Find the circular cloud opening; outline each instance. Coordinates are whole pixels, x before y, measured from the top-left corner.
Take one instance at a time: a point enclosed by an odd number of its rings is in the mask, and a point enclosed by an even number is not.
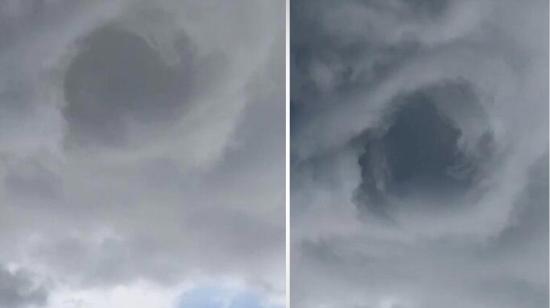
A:
[[[491,140],[489,132],[473,134],[472,129],[464,126],[472,122],[487,121],[473,92],[463,85],[451,84],[442,86],[425,88],[396,98],[387,109],[381,125],[365,131],[362,154],[357,158],[361,169],[361,182],[358,193],[360,204],[375,212],[385,215],[399,204],[413,204],[432,205],[440,207],[461,201],[469,194],[479,181],[489,151]],[[465,145],[474,144],[473,150]]]
[[[178,67],[171,67],[165,63],[158,52],[148,44],[146,40],[137,34],[111,25],[95,31],[83,40],[83,45],[71,62],[65,75],[64,88],[67,105],[63,111],[69,127],[69,137],[79,144],[89,144],[109,146],[119,146],[129,144],[130,126],[138,126],[156,129],[174,121],[182,107],[186,91],[186,80]]]

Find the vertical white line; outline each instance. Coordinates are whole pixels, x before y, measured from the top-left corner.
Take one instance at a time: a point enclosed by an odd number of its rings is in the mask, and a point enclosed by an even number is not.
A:
[[[547,35],[549,35],[548,48],[548,50],[550,50],[550,6],[548,9],[548,16],[547,14],[548,20],[548,31]],[[548,98],[550,98],[550,54],[549,52],[548,58],[549,62],[548,63],[548,67],[549,71],[548,72],[549,76],[548,93]],[[550,235],[550,228],[547,224],[547,231]],[[548,215],[548,220],[550,223],[550,212]],[[548,292],[548,298],[550,302],[550,292]],[[550,122],[548,127],[549,131],[549,136],[550,134]],[[548,112],[548,116],[550,119],[550,109]],[[550,269],[549,267],[548,274],[550,277]],[[550,256],[550,246],[548,252]],[[548,171],[550,174],[550,165]],[[548,187],[550,191],[550,182]],[[549,146],[549,152],[550,150],[550,144]],[[549,198],[549,203],[550,201],[550,196]]]
[[[285,231],[286,273],[285,278],[286,300],[286,307],[290,308],[290,237],[290,160],[290,0],[286,0],[285,3],[286,8],[285,13],[285,48],[286,46],[285,55],[285,86],[286,96],[285,100],[286,104],[285,133],[285,151],[286,160],[285,167],[286,167],[285,174],[285,205],[286,214]]]

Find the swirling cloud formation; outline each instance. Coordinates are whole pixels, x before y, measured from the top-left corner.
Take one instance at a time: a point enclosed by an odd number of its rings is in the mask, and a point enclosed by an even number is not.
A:
[[[292,261],[291,290],[292,302],[295,307],[489,308],[548,307],[548,1],[453,0],[441,1],[318,1],[298,0],[291,3],[291,188]]]
[[[182,293],[206,283],[220,289],[237,287],[256,296],[258,304],[279,305],[284,293],[284,8],[279,1],[221,1],[45,0],[17,1],[0,1],[0,245],[1,282],[0,303],[1,307],[177,307]]]

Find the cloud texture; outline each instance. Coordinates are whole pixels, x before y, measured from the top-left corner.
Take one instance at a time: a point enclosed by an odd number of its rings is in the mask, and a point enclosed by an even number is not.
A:
[[[284,9],[279,1],[101,1],[38,0],[34,1],[3,1],[0,5],[0,241],[4,248],[0,254],[0,264],[13,270],[3,274],[0,301],[5,307],[57,307],[175,307],[178,295],[204,279],[243,285],[267,302],[278,303],[284,294]],[[27,290],[29,284],[37,288]]]
[[[548,307],[548,3],[544,1],[494,1],[490,0],[442,1],[317,1],[300,0],[291,2],[291,191],[292,257],[291,294],[293,307],[431,308]]]

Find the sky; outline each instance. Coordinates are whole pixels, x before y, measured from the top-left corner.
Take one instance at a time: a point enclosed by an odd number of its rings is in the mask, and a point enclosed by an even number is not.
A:
[[[284,109],[284,6],[282,1],[254,0],[221,1],[166,0],[152,1],[130,0],[8,0],[0,2],[0,246],[0,306],[10,308],[42,307],[55,308],[153,307],[164,308],[281,308],[285,292],[284,193]]]
[[[0,248],[0,307],[15,308],[151,308],[282,308],[289,290],[292,308],[548,308],[548,2],[544,0],[290,0],[290,224],[290,290],[285,289],[285,2],[266,0],[0,0]]]
[[[548,0],[414,0],[364,1],[296,0],[290,2],[291,170],[290,192],[291,248],[290,307],[311,308],[543,308],[548,306]]]

